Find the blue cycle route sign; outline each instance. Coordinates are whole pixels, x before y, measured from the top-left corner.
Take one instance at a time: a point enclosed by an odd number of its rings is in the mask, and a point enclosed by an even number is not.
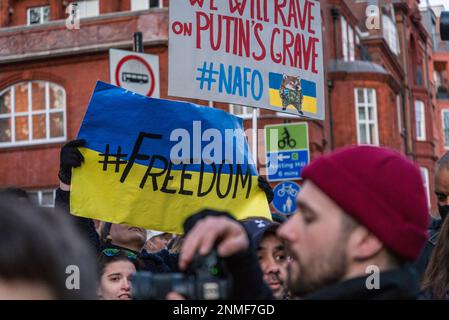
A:
[[[273,206],[277,212],[288,215],[293,214],[296,210],[296,197],[300,190],[300,186],[295,183],[290,181],[286,181],[278,184],[274,189],[274,197],[272,202]]]
[[[309,149],[308,128],[307,123],[292,123],[288,124],[278,124],[265,126],[265,135],[267,166],[267,181],[275,181],[296,180],[301,179],[301,173],[303,169],[309,162],[310,154]]]

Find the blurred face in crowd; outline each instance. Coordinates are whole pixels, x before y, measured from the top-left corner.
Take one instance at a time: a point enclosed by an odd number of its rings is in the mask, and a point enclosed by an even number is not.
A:
[[[437,197],[440,214],[442,217],[448,213],[448,207],[444,207],[449,205],[449,169],[444,167],[440,167],[437,171],[435,177],[435,193]]]
[[[267,233],[262,239],[257,249],[257,257],[264,276],[264,280],[268,285],[277,299],[282,299],[285,294],[287,259],[283,242],[275,233]]]
[[[0,300],[51,300],[56,299],[56,297],[48,286],[44,283],[35,282],[31,282],[26,280],[4,281],[0,279]]]
[[[129,261],[123,260],[110,262],[105,268],[100,280],[100,284],[98,290],[98,295],[101,299],[108,300],[131,300],[131,276],[136,270],[134,264]]]
[[[345,214],[338,205],[310,181],[305,181],[302,189],[297,198],[298,212],[293,216],[278,229],[278,235],[286,240],[287,255],[291,256],[287,267],[288,279],[288,286],[293,296],[300,296],[317,290],[325,286],[333,284],[343,280],[348,269],[347,246],[349,232],[345,232],[342,221]]]
[[[145,248],[148,252],[152,253],[154,252],[158,252],[164,249],[166,249],[169,242],[172,238],[172,234],[168,233],[163,233],[163,234],[153,237],[146,242]]]
[[[127,248],[137,251],[140,251],[144,245],[146,240],[146,230],[142,228],[121,224],[112,224],[109,235],[111,242],[116,245]]]

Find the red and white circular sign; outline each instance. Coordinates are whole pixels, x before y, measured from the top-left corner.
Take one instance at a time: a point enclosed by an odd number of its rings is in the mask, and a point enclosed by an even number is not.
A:
[[[115,70],[115,77],[114,77],[116,85],[126,89],[149,97],[153,95],[155,88],[155,76],[150,64],[146,60],[139,56],[130,54],[123,57],[119,60]]]

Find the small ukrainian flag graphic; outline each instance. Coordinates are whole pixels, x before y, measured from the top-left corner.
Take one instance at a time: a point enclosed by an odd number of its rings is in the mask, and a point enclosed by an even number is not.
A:
[[[316,83],[308,80],[301,79],[301,85],[303,97],[302,110],[301,111],[316,114],[317,112]],[[275,73],[269,72],[269,101],[271,106],[282,108],[282,101],[279,92],[283,79],[283,74]],[[296,110],[292,105],[288,105],[287,109]]]

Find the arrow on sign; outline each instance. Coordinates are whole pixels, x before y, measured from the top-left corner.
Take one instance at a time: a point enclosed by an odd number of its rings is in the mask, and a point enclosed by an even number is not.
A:
[[[286,159],[290,159],[290,156],[288,155],[279,154],[278,156],[278,160],[281,161],[285,160]]]

